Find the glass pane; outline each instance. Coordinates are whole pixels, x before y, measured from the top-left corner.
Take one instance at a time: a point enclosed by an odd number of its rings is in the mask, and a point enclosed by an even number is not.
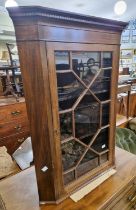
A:
[[[55,60],[56,66],[56,70],[66,70],[70,69],[69,58],[69,52],[63,51],[56,51],[55,54]]]
[[[80,102],[77,107],[75,111],[75,130],[76,136],[77,138],[81,138],[85,136],[90,136],[94,135],[94,133],[98,130],[99,126],[100,118],[100,106],[99,104],[93,96],[88,92],[87,93]]]
[[[70,112],[71,113],[60,114],[60,124],[61,136],[61,140],[63,140],[70,137],[72,134],[72,113]]]
[[[100,73],[93,83],[91,87],[90,88],[92,92],[96,95],[98,99],[102,101],[110,99],[110,91],[111,75],[111,69],[102,69]]]
[[[88,172],[99,166],[99,164],[102,164],[108,161],[108,152],[104,150],[108,149],[109,128],[102,129],[98,136],[96,138],[91,147],[95,150],[93,152],[89,149],[81,161],[80,159],[86,149],[86,147],[82,145],[82,142],[87,145],[92,141],[92,139],[100,127],[100,123],[104,126],[109,124],[110,103],[107,103],[106,100],[110,100],[110,95],[112,64],[112,52],[99,52],[59,51],[55,51],[55,59],[57,80],[58,92],[58,97],[60,116],[60,127],[61,139],[63,141],[61,145],[63,170],[70,173],[64,174],[64,183],[65,185],[75,180],[75,171],[78,178],[79,177]],[[106,104],[102,104],[102,116],[100,121],[100,105],[99,101],[105,101],[105,103]],[[100,156],[100,160],[95,151],[100,153],[104,151],[107,152]],[[90,88],[90,93],[89,91],[83,96],[84,91],[88,89]],[[73,122],[72,113],[74,110],[74,120]],[[74,108],[73,106],[78,102],[77,106]],[[92,95],[91,91],[92,91],[95,96]],[[79,142],[75,141],[79,138]],[[79,164],[76,169],[74,167]],[[71,169],[72,167],[72,171],[66,171]],[[68,140],[69,137],[73,140]],[[72,56],[69,54],[72,53]],[[62,111],[66,111],[65,113]]]
[[[110,110],[110,104],[108,103],[104,104],[102,106],[102,126],[104,126],[109,124]]]
[[[98,155],[91,151],[88,151],[81,162],[77,168],[77,176],[80,176],[90,171],[98,166]]]
[[[79,139],[84,143],[87,145],[91,142],[93,135],[89,135],[87,132],[86,135],[85,135],[77,138]]]
[[[112,67],[112,53],[110,52],[103,52],[102,55],[103,60],[102,61],[102,67],[104,68],[108,67]]]
[[[62,153],[63,169],[66,170],[67,170],[76,165],[77,161],[79,160],[85,149],[84,146],[77,142],[74,139],[72,140],[62,144]]]
[[[58,93],[59,103],[59,110],[63,110],[67,109],[72,108],[72,107],[78,98],[85,88],[82,85],[71,72],[67,72],[69,73],[58,73],[57,76]]]
[[[64,183],[65,185],[71,182],[75,179],[74,171],[70,172],[69,173],[64,175]]]
[[[108,153],[104,153],[106,154],[101,155],[100,162],[100,164],[102,164],[108,161]]]
[[[73,52],[72,55],[72,61],[73,69],[78,76],[83,80],[86,85],[90,84],[90,83],[98,71],[99,71],[100,67],[100,53],[98,52]]]
[[[91,147],[98,152],[101,152],[107,149],[108,149],[108,145],[109,133],[109,128],[108,128],[101,130],[101,131],[98,136],[97,136],[95,141],[94,142]]]

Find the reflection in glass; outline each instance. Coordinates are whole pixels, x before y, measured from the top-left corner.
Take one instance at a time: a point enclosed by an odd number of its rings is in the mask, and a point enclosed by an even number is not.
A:
[[[107,148],[108,150],[108,146],[109,132],[109,128],[108,128],[101,130],[101,131],[96,138],[96,139],[92,145],[91,147],[98,152],[101,152],[106,150]]]
[[[100,106],[99,104],[93,96],[88,92],[87,93],[80,102],[77,107],[75,111],[75,130],[76,136],[77,138],[81,138],[85,136],[88,137],[86,136],[94,135],[94,133],[98,130],[99,126],[100,110]]]
[[[89,150],[86,154],[81,162],[77,168],[77,176],[80,176],[84,174],[97,167],[99,163],[98,162],[98,155],[93,152]]]
[[[61,136],[61,140],[63,140],[70,137],[72,134],[72,113],[70,112],[71,113],[60,114],[60,126]]]
[[[102,69],[100,73],[93,83],[91,87],[90,88],[92,92],[96,95],[98,99],[102,101],[110,99],[110,92],[111,76],[111,70],[110,68],[108,69]]]
[[[110,52],[103,52],[102,55],[103,60],[102,63],[102,67],[104,68],[108,67],[112,67],[112,53]]]
[[[104,126],[109,124],[110,110],[110,104],[108,103],[104,104],[102,106],[102,126]]]
[[[92,80],[97,73],[99,72],[100,66],[100,53],[98,52],[73,52],[72,55],[72,60],[73,70],[77,73],[81,80],[83,80],[86,85],[89,85]]]
[[[67,70],[71,67],[70,66],[69,62],[70,64],[69,59],[69,52],[63,51],[56,51],[55,54],[55,60],[56,66],[56,70]]]
[[[64,171],[67,170],[72,167],[75,166],[75,165],[80,158],[83,153],[85,149],[84,146],[77,142],[73,139],[74,140],[71,140],[67,142],[62,144],[62,157],[63,167]]]
[[[68,109],[72,107],[78,98],[85,88],[82,85],[71,72],[70,72],[62,74],[60,73],[57,74],[58,93],[59,103],[59,109],[62,110]]]

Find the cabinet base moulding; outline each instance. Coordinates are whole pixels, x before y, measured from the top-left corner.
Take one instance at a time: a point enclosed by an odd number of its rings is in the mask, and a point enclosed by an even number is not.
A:
[[[111,169],[107,171],[102,174],[92,181],[90,182],[92,183],[90,183],[79,190],[70,196],[70,197],[73,201],[77,202],[93,190],[106,180],[111,176],[115,174],[116,172],[116,170],[115,169]]]
[[[91,192],[101,184],[117,172],[114,168],[110,168],[110,169],[104,172],[92,180],[91,180],[86,184],[84,185],[75,192],[73,194],[69,195],[68,194],[61,199],[58,200],[54,202],[55,201],[39,201],[40,205],[53,204],[58,204],[60,203],[65,199],[69,197],[75,202],[77,202],[83,198],[85,196]]]

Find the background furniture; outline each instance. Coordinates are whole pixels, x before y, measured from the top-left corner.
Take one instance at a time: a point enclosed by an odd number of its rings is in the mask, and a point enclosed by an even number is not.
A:
[[[1,79],[1,75],[0,78],[0,96],[4,95],[3,94],[3,88]]]
[[[4,178],[12,174],[12,175],[18,172],[19,172],[19,167],[18,169],[16,162],[15,164],[15,160],[14,162],[11,157],[7,152],[7,151],[6,147],[2,146],[1,148],[0,146],[0,181],[3,177]]]
[[[118,92],[118,94],[123,93],[127,93],[127,101],[125,102],[123,101],[124,99],[122,96],[123,106],[124,109],[123,110],[125,113],[126,118],[129,118],[130,114],[129,115],[130,109],[130,97],[131,89],[131,85],[119,85],[118,88],[117,94]],[[121,107],[119,108],[121,109]],[[119,111],[121,112],[121,110]]]
[[[60,204],[58,206],[49,204],[50,205],[42,205],[39,207],[38,193],[37,189],[35,172],[34,167],[32,167],[14,176],[8,178],[0,182],[0,192],[1,198],[5,204],[7,210],[25,210],[29,209],[34,210],[39,210],[39,208],[43,210],[61,210],[59,209],[68,210],[101,210],[133,210],[136,203],[136,156],[121,149],[117,148],[116,151],[116,167],[117,173],[115,174],[86,196],[82,199],[76,203],[69,198],[68,198]]]
[[[17,72],[18,73],[20,73],[21,74],[19,65],[20,65],[19,61],[18,52],[17,46],[9,43],[6,43],[7,48],[9,53],[10,62],[10,66],[15,67],[17,67],[12,70],[13,83],[15,87],[15,90],[17,94],[22,96],[24,95],[23,90],[23,84],[22,80],[17,80],[18,76]]]
[[[121,148],[125,150],[134,154],[136,154],[136,134],[131,130],[127,128],[116,128],[116,145]]]
[[[118,127],[125,127],[125,126],[128,122],[128,121],[132,119],[132,117],[130,117],[130,102],[131,104],[130,98],[131,90],[131,86],[130,84],[126,84],[124,85],[119,85],[118,88],[117,94],[118,92],[117,99],[117,108],[116,125]],[[124,95],[125,93],[125,97]]]
[[[31,131],[35,164],[40,201],[52,203],[57,203],[65,199],[68,195],[99,174],[110,168],[114,167],[115,125],[115,107],[116,91],[119,57],[119,45],[121,32],[126,27],[127,23],[119,22],[86,16],[40,7],[21,7],[17,8],[9,8],[9,13],[14,23],[16,32],[18,48],[20,57],[21,70],[24,84],[26,103],[31,126]],[[58,64],[69,64],[69,69],[64,65],[64,69],[57,68]],[[93,58],[98,65],[93,65],[87,60]],[[58,78],[63,77],[62,84]],[[67,80],[67,73],[71,76]]]
[[[136,117],[136,91],[131,91],[130,96],[130,101],[129,112],[129,116],[132,117]],[[124,115],[125,117],[125,111],[123,107],[124,107],[123,105],[123,101],[122,100],[118,100],[117,103],[117,113],[121,115]],[[127,103],[127,96],[123,96],[124,98],[124,103]],[[121,108],[122,106],[122,109],[119,108]]]
[[[17,67],[13,66],[2,66],[4,67],[0,67],[0,70],[5,71],[6,75],[5,89],[3,93],[3,95],[13,95],[16,99],[18,102],[19,98],[18,100],[18,95],[16,94],[14,89],[13,86],[15,86],[16,90],[16,92],[20,92],[20,90],[15,78],[15,70],[19,67],[15,66]],[[10,75],[9,71],[12,71],[13,82],[11,82]]]
[[[1,82],[0,87],[1,85],[0,89],[1,87],[0,95],[2,96],[7,89],[7,86],[11,86],[12,90],[13,90],[14,94],[16,94],[20,96],[23,96],[24,95],[23,91],[23,87],[19,85],[23,83],[22,82],[21,72],[16,72],[14,77],[12,73],[13,72],[11,72],[9,67],[7,68],[9,72],[7,73],[9,73],[8,78],[9,83],[7,83],[7,78],[6,69],[4,72],[3,69],[5,68],[1,67],[0,68],[2,69],[2,73],[0,73],[0,84]],[[11,94],[11,92],[7,93],[10,94]],[[16,82],[13,81],[15,80]]]
[[[21,144],[29,135],[30,137],[29,122],[27,116],[26,106],[24,98],[20,98],[20,101],[18,102],[15,101],[15,98],[11,97],[1,97],[0,100],[0,146],[5,146],[7,149],[9,154],[12,154]]]
[[[136,134],[136,117],[134,118],[130,121],[129,122],[129,128],[135,132]]]
[[[1,80],[3,88],[3,95],[8,95],[12,94],[17,100],[19,100],[18,97],[19,95],[22,96],[24,95],[23,90],[23,85],[21,76],[19,60],[18,55],[17,48],[14,44],[6,43],[7,48],[9,56],[9,65],[1,66],[0,69],[1,73],[0,71]]]
[[[119,127],[126,127],[129,121],[130,120],[134,117],[136,116],[136,91],[132,90],[132,86],[131,86],[127,84],[126,85],[122,85],[118,86],[118,93],[122,93],[117,95],[117,114],[116,121],[117,119],[116,125]]]
[[[136,117],[136,91],[131,91],[130,100],[131,101],[130,106],[130,116],[135,117]]]
[[[9,55],[9,58],[10,66],[19,66],[19,60],[18,56],[17,47],[15,44],[7,43],[6,44]]]

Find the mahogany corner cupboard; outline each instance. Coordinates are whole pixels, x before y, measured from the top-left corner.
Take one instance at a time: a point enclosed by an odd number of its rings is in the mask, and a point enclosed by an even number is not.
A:
[[[78,189],[99,175],[115,166],[114,154],[115,150],[115,108],[120,45],[120,37],[122,30],[126,27],[127,23],[76,14],[47,8],[34,6],[27,7],[9,8],[9,13],[14,23],[19,53],[23,81],[27,108],[30,124],[35,165],[40,202],[57,203],[63,200],[71,193]]]

